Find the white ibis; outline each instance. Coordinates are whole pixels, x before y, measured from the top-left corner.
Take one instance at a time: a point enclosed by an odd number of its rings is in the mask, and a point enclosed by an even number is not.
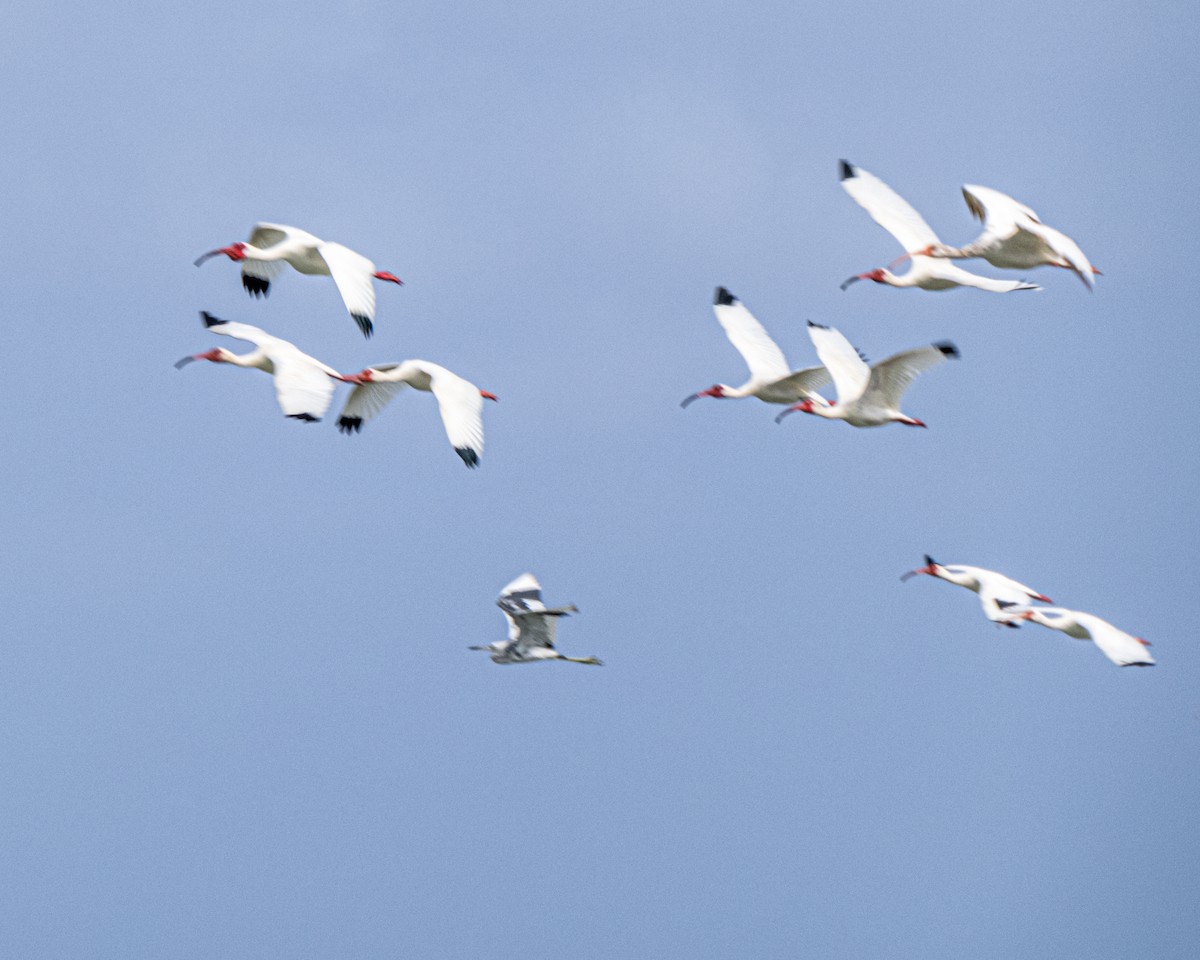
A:
[[[884,267],[848,278],[841,286],[843,290],[859,280],[870,280],[895,287],[914,287],[934,291],[964,286],[1000,293],[1021,290],[1039,290],[1039,286],[1022,281],[1007,281],[975,275],[941,259],[931,257],[921,252],[940,245],[938,237],[916,210],[882,181],[863,169],[842,160],[840,164],[842,187],[880,225],[899,241],[906,253],[896,261],[911,259],[911,269],[899,277]]]
[[[1057,230],[1043,224],[1033,210],[997,190],[974,185],[964,185],[962,191],[971,214],[983,223],[983,230],[979,237],[964,247],[956,248],[940,243],[934,243],[917,252],[925,256],[937,258],[981,258],[999,268],[1023,270],[1045,265],[1072,269],[1090,291],[1094,286],[1094,276],[1099,274],[1074,240]]]
[[[750,371],[750,379],[740,387],[718,384],[685,398],[680,405],[685,408],[699,397],[736,398],[752,396],[769,403],[793,403],[805,397],[823,403],[823,399],[813,391],[829,382],[829,373],[821,366],[792,372],[781,350],[743,303],[723,287],[717,287],[713,303],[714,312],[732,345],[741,353]]]
[[[398,284],[404,283],[390,272],[377,271],[373,262],[341,244],[324,241],[302,230],[289,226],[260,222],[255,225],[247,242],[239,242],[207,252],[194,262],[198,267],[209,258],[223,254],[242,265],[242,282],[247,292],[254,296],[267,296],[271,282],[286,262],[302,274],[332,276],[347,309],[366,338],[372,335],[375,310],[375,293],[371,278]]]
[[[278,403],[286,417],[308,422],[318,422],[329,406],[334,392],[333,380],[344,379],[340,373],[301,351],[289,342],[270,335],[259,328],[244,323],[223,321],[206,312],[200,312],[204,325],[213,333],[228,336],[254,344],[257,349],[247,354],[237,355],[221,347],[181,359],[174,365],[178,370],[198,359],[261,370],[273,376]]]
[[[345,376],[344,381],[357,384],[349,396],[338,420],[338,429],[348,435],[360,431],[364,421],[375,417],[392,398],[406,387],[434,393],[449,441],[468,468],[476,468],[483,452],[484,436],[482,420],[482,399],[497,400],[496,396],[479,388],[441,366],[427,361],[413,359],[399,363],[383,364],[369,367],[357,374]]]
[[[1031,599],[1046,603],[1053,603],[1048,597],[995,571],[968,565],[941,565],[925,554],[926,566],[904,573],[900,579],[906,581],[915,576],[925,574],[966,588],[978,594],[984,614],[988,619],[996,624],[1014,628],[1019,626],[1018,617],[1006,612],[1002,604],[1016,604],[1027,605]]]
[[[1058,607],[1022,607],[1006,607],[1008,613],[1062,632],[1073,638],[1092,641],[1108,659],[1119,666],[1153,666],[1156,662],[1146,649],[1151,644],[1142,638],[1133,636],[1092,614]]]
[[[574,604],[549,609],[542,603],[540,586],[533,574],[525,573],[504,587],[497,603],[503,611],[509,624],[508,639],[483,646],[473,646],[468,649],[489,652],[493,662],[500,664],[530,663],[549,660],[559,660],[592,665],[603,665],[596,657],[577,658],[564,656],[554,648],[557,619],[579,611]]]
[[[808,321],[808,330],[820,360],[831,374],[838,396],[836,403],[818,404],[807,398],[776,416],[776,424],[794,410],[827,418],[843,420],[855,427],[873,427],[895,422],[923,428],[926,423],[900,412],[901,395],[917,375],[951,358],[959,358],[959,352],[953,343],[941,342],[897,354],[871,366],[838,330]]]

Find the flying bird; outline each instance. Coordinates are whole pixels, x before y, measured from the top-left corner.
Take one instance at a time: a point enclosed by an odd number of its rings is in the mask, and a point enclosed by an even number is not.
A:
[[[364,422],[378,414],[394,396],[406,387],[433,393],[450,443],[469,469],[478,466],[483,451],[484,435],[482,420],[483,399],[498,400],[495,395],[483,390],[439,365],[422,360],[411,359],[400,363],[383,364],[369,367],[359,373],[344,377],[345,381],[356,384],[349,396],[338,420],[338,429],[348,435],[361,431]]]
[[[997,190],[974,185],[964,185],[962,191],[971,214],[983,223],[983,230],[979,237],[964,247],[956,248],[940,243],[933,243],[918,251],[920,255],[937,258],[981,258],[999,268],[1023,270],[1045,265],[1073,270],[1089,290],[1094,289],[1094,276],[1099,274],[1074,240],[1057,230],[1043,224],[1033,210]]]
[[[714,313],[731,343],[741,354],[749,367],[750,379],[740,387],[718,384],[689,396],[680,403],[685,408],[699,397],[736,398],[752,396],[769,403],[794,403],[806,397],[824,404],[824,399],[813,391],[829,382],[829,372],[822,366],[792,372],[781,350],[743,303],[722,286],[715,290],[713,305]]]
[[[925,555],[926,566],[905,573],[900,578],[902,582],[918,575],[928,575],[966,588],[978,594],[983,611],[987,619],[999,625],[1016,628],[1020,618],[1005,611],[1005,605],[1018,604],[1027,606],[1031,599],[1046,603],[1053,603],[1050,598],[1028,587],[997,572],[973,566],[937,564],[930,555]]]
[[[254,344],[256,349],[249,353],[240,355],[221,348],[182,358],[174,365],[178,370],[198,359],[261,370],[273,376],[278,403],[286,417],[308,422],[318,422],[329,407],[334,391],[334,380],[345,379],[340,373],[301,351],[288,341],[277,338],[256,327],[244,323],[224,321],[206,312],[201,312],[202,322],[212,333],[228,336]]]
[[[366,338],[372,335],[375,310],[375,292],[371,278],[398,284],[404,283],[391,273],[375,270],[375,264],[356,252],[338,243],[327,242],[294,227],[261,222],[254,225],[247,242],[238,242],[205,253],[194,262],[198,267],[211,257],[223,254],[242,265],[242,284],[252,296],[266,296],[284,261],[302,274],[332,276],[347,309]]]
[[[941,259],[928,256],[924,251],[942,246],[938,237],[916,210],[882,181],[863,169],[842,160],[840,164],[841,184],[848,194],[881,226],[897,239],[906,252],[890,266],[909,258],[912,264],[908,273],[898,276],[885,267],[850,277],[840,286],[843,290],[859,280],[868,280],[896,287],[915,287],[934,291],[966,286],[999,293],[1021,290],[1037,290],[1041,287],[1022,281],[1007,281],[975,275]]]
[[[557,619],[578,611],[574,604],[548,609],[542,602],[540,585],[532,574],[526,572],[504,587],[497,601],[509,624],[507,641],[497,641],[485,646],[473,646],[468,649],[489,652],[493,662],[500,664],[529,663],[548,660],[559,660],[592,665],[603,665],[596,657],[577,658],[564,656],[554,648]]]
[[[831,375],[837,391],[837,402],[818,405],[808,398],[786,409],[776,417],[776,424],[795,410],[827,418],[843,420],[855,427],[873,427],[895,422],[925,428],[925,423],[900,411],[901,396],[917,375],[951,358],[958,358],[959,352],[953,343],[941,342],[900,353],[871,366],[838,330],[808,321],[808,330],[820,360]]]
[[[1153,666],[1156,662],[1147,649],[1151,644],[1143,638],[1132,636],[1093,614],[1056,607],[1004,606],[1007,613],[1065,633],[1072,638],[1092,641],[1108,659],[1119,666]]]

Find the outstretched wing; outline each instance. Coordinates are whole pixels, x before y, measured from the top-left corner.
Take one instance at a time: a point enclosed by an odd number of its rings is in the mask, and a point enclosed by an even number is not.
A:
[[[311,236],[288,226],[264,222],[257,222],[252,229],[248,241],[251,245],[260,249],[266,249],[279,243],[291,237]]]
[[[222,320],[202,310],[201,317],[206,327],[214,334],[224,335],[251,343],[259,347],[264,347],[273,342],[287,342],[280,341],[260,328],[244,323]]]
[[[840,164],[842,187],[875,221],[897,239],[906,252],[913,253],[939,242],[938,237],[915,209],[880,179],[862,169],[842,160]]]
[[[763,381],[774,381],[786,376],[789,372],[786,360],[781,350],[743,303],[723,287],[718,287],[714,297],[714,313],[731,343],[744,358],[753,379]]]
[[[831,377],[828,369],[823,366],[819,366],[796,371],[778,380],[771,385],[771,393],[777,392],[790,395],[790,398],[781,402],[793,402],[811,395],[817,390],[831,382]]]
[[[1090,635],[1092,640],[1108,659],[1119,666],[1150,666],[1157,662],[1150,654],[1145,643],[1117,628],[1096,616],[1076,611],[1075,619]]]
[[[956,358],[960,355],[954,344],[947,341],[897,354],[875,365],[870,371],[870,381],[867,389],[876,394],[880,403],[889,409],[898,409],[901,396],[917,375],[942,363],[951,358]]]
[[[358,253],[337,243],[324,242],[317,246],[318,252],[328,266],[333,279],[352,318],[358,325],[364,336],[369,338],[372,334],[375,309],[375,293],[372,279],[374,264]]]
[[[475,468],[479,463],[484,447],[484,433],[482,419],[483,398],[477,386],[438,365],[417,360],[416,364],[430,377],[430,388],[438,402],[439,410],[447,436],[452,446],[468,468]]]
[[[334,382],[322,367],[315,364],[312,360],[290,344],[278,340],[264,348],[274,368],[274,381],[278,403],[286,416],[312,422],[319,421],[328,409],[334,393]]]
[[[497,605],[507,613],[517,613],[533,611],[542,611],[546,608],[542,602],[540,585],[532,573],[524,573],[504,587],[497,601]]]
[[[377,416],[394,397],[409,385],[404,381],[373,380],[356,385],[349,395],[338,419],[338,430],[348,434],[360,431],[364,422]],[[392,363],[373,366],[368,369],[382,373],[397,369],[401,365]]]
[[[831,377],[837,390],[839,403],[845,405],[859,398],[867,388],[871,375],[871,370],[858,352],[838,330],[808,321],[808,331],[819,358]]]

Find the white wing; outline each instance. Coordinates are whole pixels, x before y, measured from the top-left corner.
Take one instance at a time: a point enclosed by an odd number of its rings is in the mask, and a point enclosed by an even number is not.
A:
[[[838,394],[838,402],[845,405],[859,398],[866,389],[871,377],[871,370],[858,352],[840,332],[835,329],[808,321],[808,331],[820,360],[831,376]]]
[[[771,384],[769,390],[772,397],[777,395],[782,398],[777,402],[794,402],[815,395],[815,391],[828,384],[831,380],[830,372],[823,366],[795,371]]]
[[[275,342],[288,343],[284,341],[280,341],[260,328],[245,323],[221,320],[203,311],[201,315],[208,330],[214,334],[230,336],[237,339],[251,343],[259,347],[265,347],[268,343]]]
[[[537,648],[553,649],[557,626],[557,617],[538,612],[522,612],[509,616],[517,628],[518,634],[515,640],[518,654],[526,655],[529,650]]]
[[[260,249],[265,249],[285,241],[298,241],[303,242],[304,238],[316,241],[311,235],[292,227],[283,225],[264,222],[255,223],[248,240],[250,244]]]
[[[990,571],[980,570],[977,575],[980,583],[979,596],[984,615],[991,621],[1001,623],[1015,623],[1019,620],[1015,615],[1001,608],[1001,602],[1010,607],[1027,604],[1030,597],[1029,592],[1016,583],[1001,575]]]
[[[1068,236],[1053,228],[1040,223],[1024,224],[1023,229],[1041,238],[1052,251],[1066,260],[1074,271],[1090,290],[1094,287],[1094,269],[1086,256],[1075,242]]]
[[[532,573],[524,573],[504,587],[497,601],[497,605],[507,612],[543,611],[545,608],[542,602],[540,585]]]
[[[1076,612],[1074,619],[1091,635],[1091,639],[1110,661],[1120,666],[1136,665],[1141,666],[1155,665],[1156,661],[1149,653],[1146,646],[1136,638],[1094,615]]]
[[[939,242],[938,237],[915,209],[880,179],[860,168],[841,160],[841,182],[844,189],[877,223],[894,236],[908,253],[914,253]]]
[[[331,376],[335,371],[301,351],[289,342],[273,336],[254,326],[237,322],[223,322],[205,313],[205,322],[212,333],[229,336],[255,344],[270,361],[278,403],[286,416],[309,421],[319,421],[330,405],[334,391],[334,384]]]
[[[328,266],[334,281],[350,314],[366,337],[370,337],[373,331],[373,322],[375,310],[375,293],[372,279],[374,264],[358,253],[340,244],[324,241],[316,249]]]
[[[731,343],[743,357],[754,380],[773,381],[788,375],[789,369],[783,353],[744,304],[723,287],[718,287],[714,299],[714,313]]]
[[[963,196],[972,215],[984,225],[984,233],[1004,237],[1009,235],[1024,220],[1040,221],[1037,215],[1031,208],[996,190],[971,184],[962,186]]]
[[[994,189],[969,184],[963,186],[962,191],[970,212],[984,223],[983,233],[969,246],[986,245],[995,242],[1007,241],[1007,246],[1020,250],[1043,245],[1065,260],[1090,290],[1094,285],[1094,271],[1087,257],[1072,239],[1054,228],[1045,225],[1031,208]]]
[[[483,398],[477,386],[438,365],[422,361],[412,361],[429,376],[432,391],[438,403],[440,413],[448,439],[455,451],[469,468],[477,467],[484,448],[484,433],[482,420]]]
[[[364,421],[371,419],[378,415],[394,397],[409,385],[403,380],[386,380],[378,379],[356,385],[348,397],[339,417],[338,424],[339,430],[348,434],[360,431]],[[398,369],[402,364],[382,364],[368,368],[379,373],[389,373]]]
[[[1021,290],[1041,290],[1040,286],[1020,280],[1002,280],[974,274],[957,266],[947,259],[918,256],[912,258],[913,270],[922,272],[928,276],[944,281],[943,289],[958,285],[1000,293]]]
[[[323,367],[291,345],[278,340],[264,348],[274,367],[274,380],[277,397],[280,406],[286,416],[309,421],[318,421],[323,417],[331,402],[334,391],[334,382]]]
[[[873,393],[879,403],[889,409],[898,409],[902,395],[917,375],[950,359],[959,357],[958,349],[950,342],[943,342],[900,353],[878,363],[871,368],[868,392]]]

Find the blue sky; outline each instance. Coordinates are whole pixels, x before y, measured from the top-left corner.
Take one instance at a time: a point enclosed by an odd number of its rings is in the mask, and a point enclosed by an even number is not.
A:
[[[611,4],[299,4],[29,5],[11,13],[0,46],[5,112],[2,299],[9,317],[0,707],[1,939],[21,958],[578,957],[1187,958],[1196,950],[1199,663],[1190,617],[1197,565],[1193,268],[1197,24],[1189,6],[1012,4],[975,13],[959,5]],[[1104,274],[1092,296],[1068,272],[1037,270],[1042,294],[926,293],[838,283],[900,252],[837,185],[839,156],[879,175],[914,204],[948,243],[976,234],[957,188],[975,182],[1009,192],[1076,239]],[[199,324],[198,310],[262,326],[341,370],[420,356],[494,391],[482,469],[467,472],[447,445],[430,396],[405,395],[357,438],[283,420],[261,374],[172,361],[219,344]],[[931,429],[853,430],[748,401],[677,406],[686,394],[745,374],[710,311],[717,283],[744,299],[798,368],[815,362],[804,321],[836,325],[873,358],[951,338],[963,356],[920,379],[905,402]],[[285,274],[264,303],[245,297],[231,263],[191,264],[261,219],[293,224],[362,252],[407,282],[380,290],[375,339],[360,339],[329,282]],[[1155,670],[1119,670],[1088,646],[1047,630],[996,631],[964,590],[900,576],[925,554],[997,569],[1154,642]],[[504,635],[494,595],[525,569],[583,613],[561,625],[561,648],[607,665],[500,668],[464,648]]]

